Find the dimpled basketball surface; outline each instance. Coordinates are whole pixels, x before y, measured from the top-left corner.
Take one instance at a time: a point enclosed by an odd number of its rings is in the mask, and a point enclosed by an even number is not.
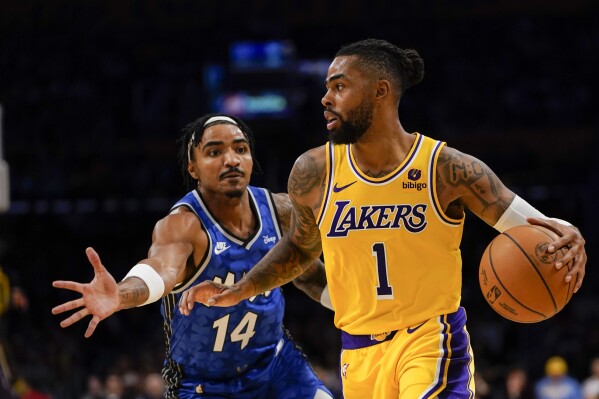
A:
[[[479,284],[488,304],[500,315],[512,321],[523,323],[535,323],[550,318],[563,309],[572,296],[575,282],[573,278],[568,284],[563,280],[572,266],[572,262],[557,270],[554,264],[566,254],[567,249],[563,248],[553,253],[548,253],[547,249],[552,242],[558,238],[557,234],[546,228],[534,225],[521,225],[507,230],[494,238],[487,247],[482,257],[479,268]]]

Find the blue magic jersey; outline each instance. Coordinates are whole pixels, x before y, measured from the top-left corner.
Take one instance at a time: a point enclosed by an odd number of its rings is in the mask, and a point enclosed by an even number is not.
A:
[[[172,209],[183,206],[193,211],[200,220],[207,234],[209,243],[207,252],[191,278],[178,285],[175,290],[163,299],[162,308],[165,324],[167,359],[162,373],[169,386],[177,386],[182,377],[191,378],[221,380],[234,378],[270,362],[282,343],[283,333],[284,299],[280,288],[245,300],[232,307],[207,307],[197,302],[188,317],[183,315],[176,309],[182,291],[207,279],[231,285],[239,280],[280,240],[281,234],[273,200],[268,190],[249,186],[248,191],[250,205],[255,216],[257,225],[254,233],[247,240],[236,237],[217,222],[196,190],[190,192],[175,204]]]

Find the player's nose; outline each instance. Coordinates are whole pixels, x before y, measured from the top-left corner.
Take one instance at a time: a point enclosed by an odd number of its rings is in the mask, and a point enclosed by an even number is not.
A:
[[[240,160],[241,160],[240,156],[235,150],[231,148],[224,153],[224,161],[227,166],[237,166],[240,164]]]
[[[329,93],[330,91],[328,89],[327,91],[321,100],[321,104],[325,107],[329,107],[332,106],[331,98],[330,97]]]

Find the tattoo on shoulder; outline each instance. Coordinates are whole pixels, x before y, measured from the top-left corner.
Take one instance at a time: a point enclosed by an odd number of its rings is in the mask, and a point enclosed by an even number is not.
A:
[[[288,187],[289,193],[300,196],[306,194],[316,187],[321,187],[324,183],[324,167],[313,157],[308,154],[304,154],[298,159],[294,165],[288,181]]]

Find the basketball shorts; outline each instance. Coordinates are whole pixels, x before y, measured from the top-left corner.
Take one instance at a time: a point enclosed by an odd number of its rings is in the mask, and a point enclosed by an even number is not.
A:
[[[333,397],[330,391],[315,374],[306,357],[294,343],[285,337],[281,341],[277,350],[271,361],[261,367],[255,368],[243,376],[224,380],[204,380],[196,378],[183,378],[178,388],[172,397],[182,399],[220,399],[224,398],[247,399],[262,399],[266,398],[279,399],[332,399]]]
[[[345,399],[405,399],[432,398],[473,399],[475,390],[474,383],[474,362],[468,333],[465,326],[466,320],[465,311],[461,306],[457,312],[432,318],[422,323],[408,328],[374,336],[366,335],[352,335],[342,332],[342,349],[340,361],[341,380]]]

